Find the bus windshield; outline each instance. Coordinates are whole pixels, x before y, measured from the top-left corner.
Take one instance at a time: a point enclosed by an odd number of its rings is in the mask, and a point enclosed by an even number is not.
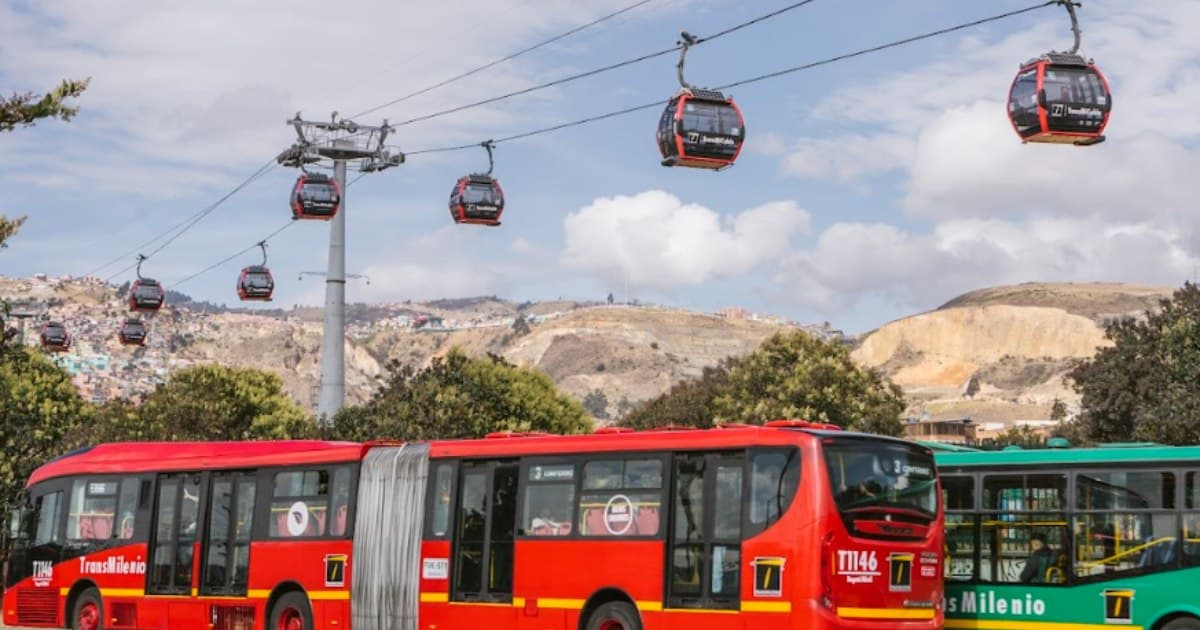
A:
[[[931,453],[919,446],[889,441],[876,441],[847,437],[827,439],[824,448],[826,464],[834,497],[839,511],[844,515],[868,511],[892,511],[926,517],[931,520],[937,516],[937,493],[934,461]]]

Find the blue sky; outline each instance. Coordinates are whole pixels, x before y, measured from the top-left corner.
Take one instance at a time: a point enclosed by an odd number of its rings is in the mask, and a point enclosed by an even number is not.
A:
[[[444,203],[458,176],[487,166],[483,149],[412,157],[403,167],[364,177],[348,191],[348,272],[370,275],[371,284],[351,283],[349,300],[396,301],[492,294],[516,300],[603,298],[606,293],[705,311],[733,305],[859,331],[935,306],[968,289],[1023,281],[1119,281],[1178,286],[1200,265],[1199,138],[1200,134],[1200,1],[1095,1],[1082,8],[1083,48],[1108,75],[1115,97],[1108,142],[1089,148],[1021,145],[1005,119],[1004,98],[1019,61],[1071,44],[1066,12],[1055,6],[978,28],[732,90],[747,119],[748,142],[736,166],[720,173],[662,168],[652,136],[659,111],[646,111],[496,147],[496,171],[508,198],[502,227],[453,226]],[[93,77],[79,116],[69,124],[51,122],[0,136],[0,213],[30,216],[23,231],[0,256],[0,274],[84,274],[210,204],[295,139],[285,121],[298,110],[312,120],[361,111],[496,58],[633,2],[549,0],[339,3],[337,11],[309,2],[117,3],[100,13],[85,0],[51,2],[0,1],[0,91],[45,90],[64,77]],[[810,5],[698,47],[688,57],[688,79],[698,85],[717,85],[1026,6],[1034,2],[927,0],[817,0]],[[790,3],[716,0],[656,0],[607,23],[450,86],[356,120],[364,124],[402,120],[671,46],[683,28],[701,37]],[[668,97],[677,89],[673,54],[628,68],[397,130],[397,146],[409,151],[499,137]],[[144,272],[198,298],[233,303],[237,270],[258,260],[256,251],[178,287],[171,284],[255,242],[288,221],[287,195],[297,172],[274,168],[144,265]],[[269,242],[270,264],[278,280],[277,304],[319,304],[324,296],[320,278],[296,279],[301,270],[324,270],[328,229],[323,222],[302,222]]]

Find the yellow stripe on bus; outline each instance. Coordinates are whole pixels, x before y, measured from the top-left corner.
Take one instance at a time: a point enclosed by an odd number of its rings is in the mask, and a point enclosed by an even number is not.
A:
[[[450,602],[449,592],[422,592],[419,597],[420,603],[450,603],[457,605],[525,607],[526,598],[514,597],[511,604],[484,602]],[[740,610],[692,608],[664,608],[662,601],[636,601],[636,607],[643,612],[692,613],[737,614]],[[758,601],[742,600],[740,612],[791,613],[791,603],[786,601]],[[538,608],[569,610],[582,610],[587,602],[583,599],[567,598],[537,598],[536,603]]]
[[[537,598],[537,606],[540,608],[557,609],[578,610],[582,610],[585,604],[585,600],[581,599],[545,598]]]
[[[791,603],[787,601],[755,601],[743,600],[741,603],[741,611],[747,612],[791,613]]]
[[[935,611],[929,608],[915,609],[891,608],[838,607],[836,612],[839,617],[850,618],[875,619],[934,619]]]
[[[944,625],[945,629],[966,630],[1095,630],[1110,629],[1117,627],[1128,630],[1142,630],[1144,626],[1136,625],[1122,625],[1116,626],[1108,624],[1077,623],[1038,621],[984,620],[962,619],[946,619]]]

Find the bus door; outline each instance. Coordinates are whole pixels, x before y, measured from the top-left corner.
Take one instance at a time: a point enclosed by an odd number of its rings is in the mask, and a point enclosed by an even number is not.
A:
[[[199,551],[203,559],[199,591],[201,595],[235,597],[244,597],[247,592],[250,545],[250,537],[253,521],[256,481],[255,472],[221,472],[211,474],[208,498],[207,523]]]
[[[457,626],[469,627],[477,623],[484,627],[491,625],[503,627],[513,624],[517,610],[513,605],[514,542],[519,464],[514,460],[463,462],[459,480],[459,499],[454,530],[451,601],[479,606],[461,606],[455,617]]]
[[[679,453],[674,458],[671,519],[667,549],[667,594],[665,605],[667,609],[713,609],[736,610],[740,609],[741,527],[743,479],[745,463],[744,453]],[[729,615],[729,627],[738,627],[740,616]]]
[[[198,553],[201,518],[203,476],[199,473],[158,475],[152,545],[150,552],[150,564],[146,591],[148,595],[176,596],[166,600],[165,620],[161,608],[147,612],[160,621],[154,625],[169,628],[200,628],[206,626],[203,604],[194,598],[198,593],[198,575],[196,559]]]

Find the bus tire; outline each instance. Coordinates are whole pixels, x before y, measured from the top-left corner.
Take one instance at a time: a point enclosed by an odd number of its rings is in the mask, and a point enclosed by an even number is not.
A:
[[[1162,630],[1200,630],[1200,619],[1189,616],[1183,616],[1171,620],[1162,627]]]
[[[89,587],[81,592],[76,599],[72,610],[69,627],[73,630],[101,630],[104,626],[103,606],[100,594],[97,589]]]
[[[623,601],[612,601],[599,606],[588,619],[586,630],[641,630],[642,626],[638,612],[631,604]]]
[[[281,595],[271,608],[267,630],[313,630],[313,614],[307,598],[301,591],[291,591]]]

